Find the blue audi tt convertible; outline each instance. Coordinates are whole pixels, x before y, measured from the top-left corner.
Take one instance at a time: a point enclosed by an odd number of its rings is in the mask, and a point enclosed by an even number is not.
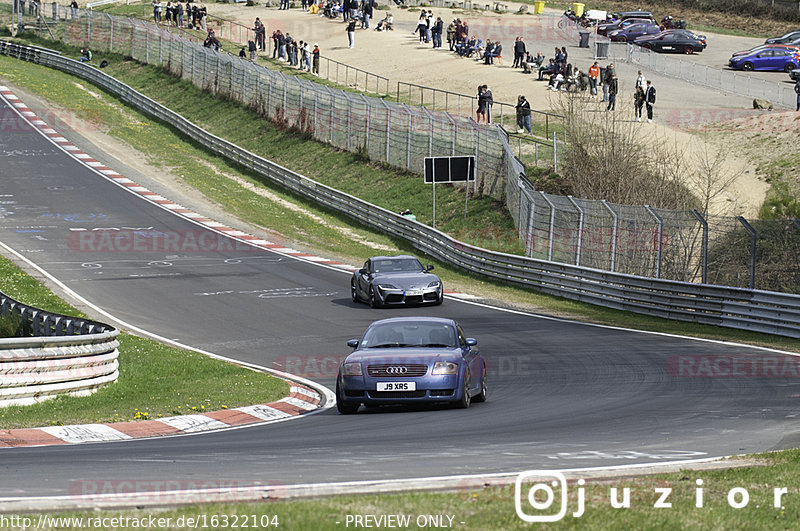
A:
[[[369,406],[423,403],[449,404],[466,409],[473,402],[484,402],[487,396],[486,363],[476,347],[477,340],[465,336],[461,328],[454,320],[430,317],[398,317],[374,322],[369,326],[361,339],[352,339],[346,344],[355,349],[340,365],[336,386],[337,410],[343,414],[355,414],[361,405]]]

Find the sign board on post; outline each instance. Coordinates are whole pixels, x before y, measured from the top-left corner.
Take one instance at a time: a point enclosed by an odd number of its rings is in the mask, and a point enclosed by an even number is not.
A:
[[[435,227],[435,205],[436,201],[435,188],[435,184],[462,182],[467,183],[476,181],[476,161],[474,156],[445,156],[441,157],[425,157],[424,162],[424,182],[427,184],[432,184],[433,220],[432,226]],[[465,186],[466,193],[465,200],[465,218],[467,209],[469,186]]]

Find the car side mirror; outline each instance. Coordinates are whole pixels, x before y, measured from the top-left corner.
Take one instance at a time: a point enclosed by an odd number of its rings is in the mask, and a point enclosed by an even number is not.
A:
[[[425,269],[427,273],[428,272],[434,270],[434,266],[429,264],[430,265],[427,265]]]
[[[367,274],[367,270],[364,268],[363,268],[359,270],[358,273],[363,275]]]
[[[474,338],[466,338],[466,343],[467,347],[472,347],[477,345],[477,340]]]
[[[356,348],[359,344],[359,340],[355,339],[352,339],[347,341],[347,346],[352,348]]]

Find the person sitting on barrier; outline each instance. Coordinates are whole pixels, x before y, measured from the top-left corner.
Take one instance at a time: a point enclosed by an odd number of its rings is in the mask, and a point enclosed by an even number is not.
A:
[[[406,209],[404,210],[399,212],[400,215],[412,221],[416,221],[417,219],[416,217],[410,209]]]
[[[543,80],[544,76],[546,75],[550,76],[555,74],[559,68],[559,65],[555,61],[555,59],[550,59],[548,65],[542,66],[539,67],[538,78],[539,81]]]
[[[502,49],[502,45],[498,40],[494,43],[493,49],[490,51],[487,50],[487,56],[485,60],[485,64],[494,64],[494,59],[501,57]]]
[[[92,58],[92,54],[91,49],[87,48],[85,49],[81,49],[81,56],[79,59],[80,62],[90,62]]]
[[[393,30],[393,16],[391,12],[387,12],[386,16],[379,22],[375,29],[376,31]]]

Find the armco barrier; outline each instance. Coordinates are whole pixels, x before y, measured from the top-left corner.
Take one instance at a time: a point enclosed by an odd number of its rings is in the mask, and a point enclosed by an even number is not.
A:
[[[87,395],[118,379],[118,331],[107,325],[81,318],[76,318],[49,312],[31,307],[0,293],[0,315],[14,319],[19,325],[32,333],[33,337],[0,338],[0,407],[29,404],[61,395]]]
[[[460,242],[441,232],[329,187],[273,163],[209,133],[186,119],[91,66],[53,54],[0,41],[0,54],[10,55],[64,71],[94,83],[144,112],[167,123],[212,151],[244,166],[284,188],[393,236],[403,238],[421,251],[453,266],[504,281],[520,284],[545,293],[616,309],[673,319],[800,338],[800,296],[780,293],[649,278],[551,262],[490,251]]]

